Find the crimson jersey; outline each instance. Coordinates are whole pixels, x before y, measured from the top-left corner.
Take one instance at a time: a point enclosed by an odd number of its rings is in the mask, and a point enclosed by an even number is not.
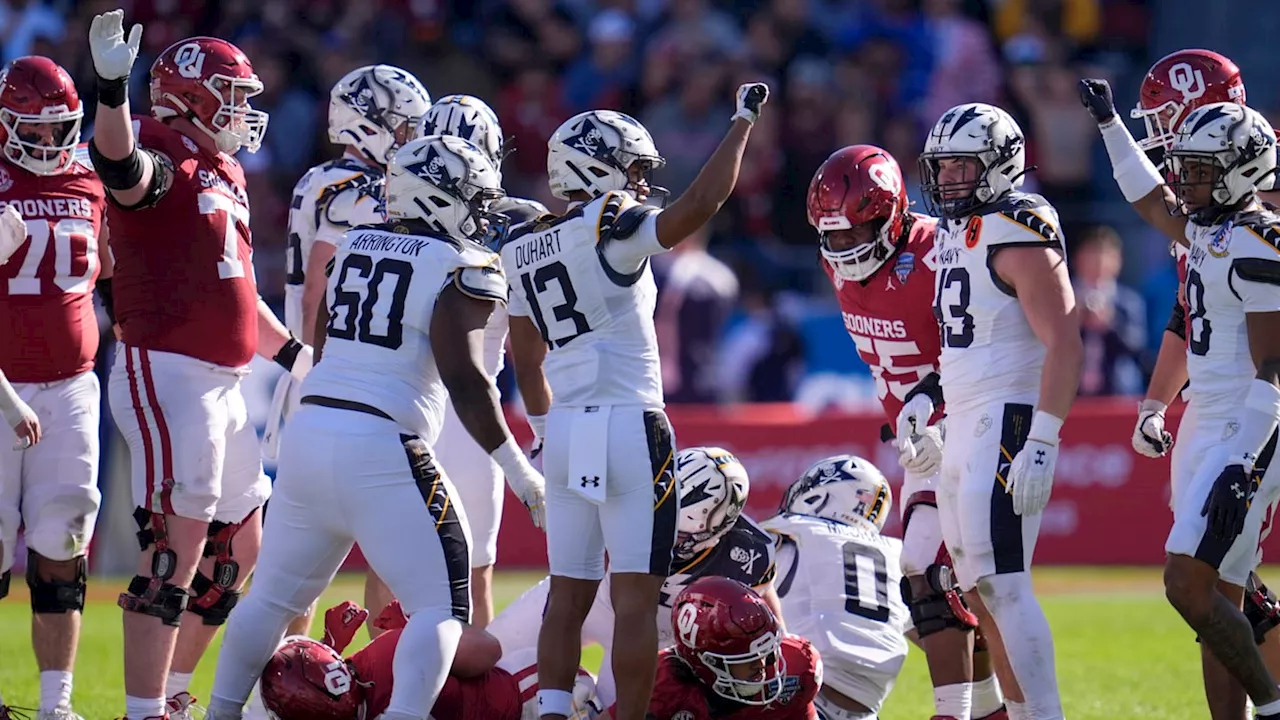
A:
[[[453,720],[520,720],[522,707],[521,693],[517,679],[507,671],[493,667],[481,677],[461,679],[449,676],[431,712],[432,717]],[[393,684],[392,666],[396,647],[402,630],[394,629],[383,633],[348,659],[357,681],[366,688],[366,718],[377,718],[389,707]]]
[[[250,363],[257,344],[257,289],[253,272],[248,200],[242,167],[230,155],[202,150],[190,139],[151,117],[134,117],[134,130],[138,145],[159,155],[172,174],[172,184],[152,207],[126,211],[109,202],[110,244],[115,259],[114,305],[125,343],[139,348],[177,353],[223,366],[238,367]]]
[[[20,210],[27,228],[27,240],[0,269],[0,368],[12,382],[50,382],[68,378],[93,368],[100,335],[91,297],[99,272],[98,242],[104,219],[104,189],[98,177],[87,165],[77,162],[65,173],[43,177],[6,162],[0,162],[0,210],[11,203]]]
[[[648,710],[648,719],[658,720],[814,720],[818,717],[814,701],[821,686],[822,664],[818,653],[809,641],[798,636],[786,636],[782,642],[782,655],[786,664],[783,692],[776,701],[766,706],[743,705],[719,696],[697,678],[683,660],[677,656],[674,647],[660,651],[653,693]],[[616,716],[616,705],[610,711]]]
[[[934,238],[936,219],[913,213],[914,220],[906,244],[867,280],[860,282],[843,280],[835,275],[829,263],[821,264],[835,287],[844,322],[861,358],[870,368],[876,384],[877,394],[890,421],[894,421],[902,408],[905,396],[922,378],[937,369],[941,350],[940,331],[933,313],[935,262]]]

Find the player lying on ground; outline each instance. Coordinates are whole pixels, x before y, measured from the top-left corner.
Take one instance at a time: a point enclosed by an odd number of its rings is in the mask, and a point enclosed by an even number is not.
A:
[[[823,663],[810,641],[784,632],[772,610],[755,591],[735,580],[712,576],[698,579],[683,589],[676,598],[670,621],[676,644],[659,652],[653,695],[649,704],[645,720],[816,720],[819,716],[814,701],[823,680]],[[609,709],[616,716],[616,705]]]
[[[1108,82],[1089,78],[1080,82],[1081,101],[1100,126],[1121,192],[1147,222],[1188,249],[1186,285],[1189,392],[1197,410],[1191,443],[1205,443],[1184,470],[1192,477],[1175,507],[1174,525],[1167,540],[1165,582],[1168,599],[1258,707],[1258,717],[1280,717],[1280,691],[1259,650],[1255,628],[1241,609],[1241,596],[1261,558],[1260,544],[1270,529],[1267,520],[1280,489],[1280,466],[1272,462],[1280,399],[1280,269],[1280,218],[1262,206],[1257,191],[1271,186],[1276,168],[1274,129],[1259,113],[1237,103],[1216,103],[1197,108],[1181,123],[1169,154],[1172,180],[1169,187],[1117,118]],[[1224,690],[1222,717],[1239,707],[1239,698]]]
[[[836,292],[848,333],[875,378],[879,398],[890,422],[896,421],[908,397],[925,393],[936,385],[941,336],[933,308],[936,263],[933,250],[937,219],[910,211],[901,169],[889,152],[871,145],[854,145],[834,152],[814,174],[807,196],[808,221],[818,231],[824,267]],[[901,566],[904,599],[916,620],[918,644],[925,652],[934,689],[934,703],[938,716],[964,718],[972,713],[980,718],[999,711],[1003,703],[987,652],[980,636],[972,636],[977,620],[945,579],[952,575],[944,544],[935,495],[942,450],[944,408],[939,401],[925,427],[906,426],[898,429],[899,461],[904,471],[900,509],[903,525]],[[882,525],[888,511],[886,506],[877,523]]]
[[[373,623],[383,632],[369,644],[344,660],[341,654],[369,613],[349,601],[326,612],[324,642],[298,637],[286,638],[263,669],[259,695],[276,720],[358,720],[378,718],[388,707],[392,690],[394,657],[406,620],[397,602],[385,608]],[[504,654],[495,639],[479,628],[467,627],[463,635],[448,678],[428,717],[440,720],[537,720],[538,679],[534,649]],[[601,716],[603,706],[596,700],[593,675],[580,667],[573,687],[573,720],[588,720]]]
[[[774,544],[768,533],[742,513],[750,488],[748,474],[736,457],[721,448],[697,447],[679,451],[676,460],[676,480],[681,501],[673,571],[662,587],[657,617],[660,647],[670,647],[675,641],[670,620],[675,597],[690,583],[704,576],[724,576],[740,581],[758,592],[782,622],[781,608],[774,587]],[[487,628],[500,641],[505,653],[536,647],[542,614],[546,606],[550,581],[548,577],[510,603]],[[606,577],[599,589],[582,628],[582,647],[595,643],[605,648],[597,690],[605,705],[616,700],[615,681],[612,668],[614,615],[610,580]]]

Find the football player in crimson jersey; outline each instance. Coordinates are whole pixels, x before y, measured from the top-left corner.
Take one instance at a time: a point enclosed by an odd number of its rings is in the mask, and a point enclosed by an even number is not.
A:
[[[79,718],[70,709],[73,667],[86,588],[86,554],[100,503],[98,486],[100,386],[93,369],[100,337],[92,295],[96,281],[110,313],[110,255],[106,252],[104,190],[96,174],[77,153],[83,109],[72,79],[64,69],[45,57],[21,57],[0,71],[0,207],[8,218],[0,226],[0,356],[0,413],[19,435],[20,444],[11,450],[0,443],[0,598],[8,593],[19,525],[23,525],[27,549],[26,580],[31,592],[33,646],[41,675],[39,718]],[[0,699],[0,718],[8,715]]]
[[[268,662],[260,681],[262,704],[279,720],[353,720],[379,717],[389,706],[393,677],[392,668],[400,634],[407,621],[397,602],[387,606],[372,624],[382,631],[371,643],[344,660],[341,654],[369,613],[353,603],[346,602],[326,612],[324,643],[303,637],[287,637]],[[450,674],[429,715],[442,720],[538,720],[537,696],[538,685],[535,649],[504,656],[498,641],[479,628],[466,627]],[[579,667],[574,689],[574,720],[589,720],[601,716],[602,709],[595,700],[594,679],[588,671]]]
[[[1132,118],[1145,120],[1146,135],[1135,140],[1140,150],[1161,152],[1159,166],[1169,171],[1164,155],[1172,149],[1176,134],[1189,114],[1203,105],[1223,102],[1246,103],[1246,89],[1239,69],[1231,59],[1207,49],[1183,49],[1165,56],[1151,67],[1140,85],[1138,106],[1129,112]],[[1184,442],[1175,445],[1173,435],[1165,427],[1165,411],[1188,383],[1188,321],[1186,309],[1187,248],[1171,242],[1171,251],[1176,260],[1179,286],[1146,394],[1140,406],[1132,441],[1135,451],[1152,459],[1171,454],[1171,480],[1170,507],[1176,511],[1177,503],[1192,480],[1196,459],[1207,451],[1206,445],[1195,442],[1189,429],[1197,427],[1196,407],[1188,401],[1179,428],[1188,428]],[[1280,676],[1280,642],[1272,631],[1280,622],[1280,614],[1275,595],[1254,571],[1243,589],[1223,582],[1217,588],[1237,602],[1243,593],[1243,607],[1273,675]],[[1200,646],[1206,696],[1213,719],[1240,718],[1245,714],[1246,698],[1242,687],[1202,642]],[[1200,443],[1217,444],[1212,435],[1205,434]]]
[[[815,720],[819,717],[814,702],[822,682],[822,659],[808,640],[784,633],[769,606],[749,586],[732,579],[710,576],[691,583],[677,596],[671,618],[677,644],[659,652],[656,678],[647,716],[651,720]]]
[[[939,522],[935,493],[942,440],[942,405],[937,373],[940,350],[939,328],[933,312],[935,262],[933,245],[936,219],[910,212],[900,166],[888,152],[872,145],[854,145],[835,151],[816,172],[807,195],[808,222],[819,232],[824,271],[833,283],[848,331],[863,361],[870,366],[887,418],[897,418],[906,400],[918,393],[935,394],[937,411],[926,428],[899,428],[900,460],[905,472],[900,513],[904,524],[902,560],[904,601],[909,605],[918,643],[926,654],[935,691],[935,708],[941,717],[1003,717],[1003,702],[983,643],[978,639],[979,652],[971,656],[969,635],[978,621],[966,607],[953,580]]]
[[[242,147],[255,152],[262,140],[268,117],[248,104],[263,88],[244,53],[222,39],[200,37],[179,41],[160,54],[150,69],[152,117],[129,115],[127,83],[143,30],[136,24],[125,39],[122,10],[95,16],[88,35],[98,81],[98,107],[90,155],[108,193],[113,255],[117,262],[114,303],[123,341],[109,385],[113,415],[129,445],[141,552],[137,575],[119,601],[124,611],[127,718],[189,717],[186,683],[220,624],[224,623],[255,563],[261,535],[260,509],[271,489],[262,468],[256,431],[248,420],[240,382],[255,351],[301,377],[311,368],[311,350],[289,334],[258,295],[254,274],[244,171],[232,156]]]

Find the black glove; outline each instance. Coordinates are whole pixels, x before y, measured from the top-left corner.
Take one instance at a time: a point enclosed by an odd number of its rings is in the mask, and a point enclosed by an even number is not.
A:
[[[1112,91],[1108,81],[1101,79],[1081,79],[1078,84],[1081,102],[1099,125],[1107,123],[1116,116]]]
[[[1237,463],[1226,466],[1215,481],[1200,514],[1208,518],[1207,528],[1209,533],[1221,541],[1232,541],[1243,532],[1245,519],[1254,493],[1252,479],[1241,464]]]

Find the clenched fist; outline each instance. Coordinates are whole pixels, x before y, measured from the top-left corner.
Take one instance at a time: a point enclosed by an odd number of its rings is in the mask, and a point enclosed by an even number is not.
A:
[[[763,83],[745,83],[738,88],[736,94],[736,111],[731,120],[741,118],[752,124],[758,120],[762,107],[766,104],[769,94],[768,84]]]

